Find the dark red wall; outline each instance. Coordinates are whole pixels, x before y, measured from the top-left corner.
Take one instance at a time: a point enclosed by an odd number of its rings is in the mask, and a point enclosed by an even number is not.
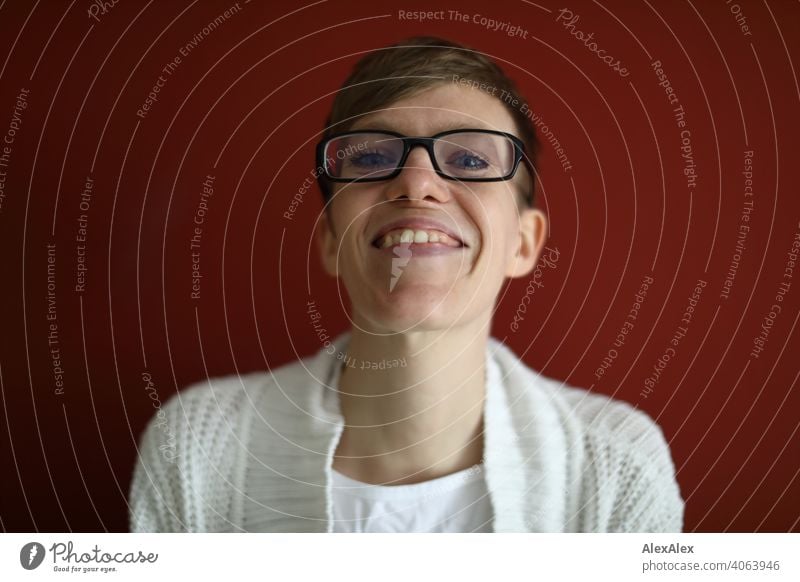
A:
[[[126,499],[139,433],[154,411],[151,392],[163,402],[182,386],[210,375],[265,369],[320,349],[304,309],[314,298],[332,335],[346,328],[335,282],[321,275],[309,234],[321,207],[316,187],[306,192],[291,221],[283,214],[313,168],[313,147],[335,92],[360,54],[413,34],[440,34],[484,51],[502,63],[565,150],[571,168],[564,170],[547,138],[542,143],[540,206],[549,214],[558,260],[542,269],[532,302],[517,327],[511,326],[530,279],[515,281],[505,290],[493,331],[542,373],[629,401],[658,419],[671,445],[686,506],[687,531],[797,531],[800,512],[798,409],[800,267],[784,278],[792,242],[800,231],[798,183],[798,4],[790,2],[589,2],[574,0],[566,5],[579,18],[569,30],[556,18],[564,4],[542,1],[461,2],[467,23],[449,19],[422,23],[400,19],[396,2],[322,2],[302,8],[241,0],[239,11],[200,41],[169,76],[162,69],[232,2],[121,2],[93,20],[86,12],[91,3],[6,1],[0,11],[0,140],[8,132],[20,90],[29,91],[8,158],[1,209],[0,389],[4,411],[0,433],[0,530],[121,531],[127,528]],[[651,63],[659,60],[683,108],[697,176],[694,188],[687,183],[678,122]],[[192,300],[192,224],[208,174],[216,176],[200,246],[201,294]],[[707,282],[685,335],[647,397],[645,383],[667,349],[698,279]],[[646,276],[654,278],[638,318],[605,375],[596,376]],[[48,244],[54,244],[56,344],[48,344]],[[790,283],[758,358],[750,354],[783,281]],[[621,77],[569,31],[588,33],[630,73]],[[749,227],[728,298],[721,297],[742,223]],[[476,14],[521,27],[527,38],[513,37],[471,21]],[[136,115],[161,74],[167,79],[144,119]],[[77,293],[78,244],[85,244],[85,289]],[[745,197],[745,151],[752,150],[753,197]],[[51,347],[59,348],[64,392],[56,390]],[[86,212],[79,206],[87,175],[95,183]],[[403,10],[453,8],[429,1],[404,4]],[[80,214],[86,214],[86,243],[77,243]],[[745,223],[742,212],[748,199],[754,203]]]

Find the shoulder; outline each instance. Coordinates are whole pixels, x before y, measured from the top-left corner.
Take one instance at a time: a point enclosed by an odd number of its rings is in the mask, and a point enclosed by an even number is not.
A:
[[[214,531],[225,528],[225,524],[212,524],[214,512],[224,521],[230,517],[233,507],[221,491],[223,483],[235,484],[245,451],[248,420],[254,399],[259,398],[270,374],[254,373],[214,378],[190,385],[162,403],[154,399],[155,412],[147,424],[140,438],[130,495],[130,518],[132,531]]]
[[[594,445],[629,451],[633,455],[645,457],[668,450],[663,433],[654,420],[645,412],[622,400],[575,386],[546,376],[519,361],[518,372],[510,381],[511,386],[517,385],[516,392],[525,394],[529,400],[535,401],[539,406],[545,405],[553,410],[569,439],[581,439]]]
[[[547,419],[548,429],[559,433],[553,442],[559,442],[562,434],[568,486],[565,491],[569,508],[569,527],[576,531],[681,531],[683,524],[683,503],[669,446],[659,425],[645,412],[624,401],[578,387],[550,378],[527,366],[507,347],[493,340],[491,347],[504,372],[504,384],[511,401],[524,417]]]
[[[681,531],[683,524],[683,503],[669,446],[661,428],[650,415],[626,402],[604,395],[566,385],[558,389],[558,396],[554,398],[564,418],[572,430],[573,441],[581,454],[575,470],[580,472],[579,478],[584,506],[593,508],[594,516],[583,516],[592,529],[603,531]]]
[[[559,391],[562,410],[572,415],[576,419],[577,425],[587,439],[599,446],[605,446],[628,451],[632,454],[647,457],[669,450],[661,428],[648,413],[624,401],[602,394],[591,392],[585,389],[564,385]]]
[[[259,398],[268,383],[268,374],[260,373],[252,373],[245,375],[233,375],[208,379],[188,386],[169,398],[148,423],[143,438],[148,440],[147,444],[152,445],[154,437],[172,436],[175,443],[163,443],[174,449],[175,454],[189,451],[193,448],[213,449],[240,431],[253,401]]]
[[[215,429],[218,423],[235,422],[239,420],[248,401],[257,397],[268,381],[268,374],[259,372],[243,375],[232,375],[213,378],[191,384],[169,398],[163,407],[166,414],[178,423],[179,428],[186,430],[193,428],[201,429],[206,428]]]
[[[597,443],[602,443],[647,455],[657,449],[664,449],[665,443],[661,430],[649,415],[624,401],[568,384],[546,376],[524,363],[511,349],[493,339],[492,346],[496,358],[501,367],[504,386],[514,407],[544,407],[551,410],[558,422],[571,437],[577,435]]]

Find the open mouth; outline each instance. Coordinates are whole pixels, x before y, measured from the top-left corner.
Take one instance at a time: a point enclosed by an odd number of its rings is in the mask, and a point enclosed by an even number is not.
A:
[[[416,246],[430,246],[439,245],[443,247],[458,248],[465,246],[462,242],[441,231],[434,229],[423,229],[397,228],[377,237],[372,243],[375,248],[382,249],[390,248],[402,244],[413,244]]]

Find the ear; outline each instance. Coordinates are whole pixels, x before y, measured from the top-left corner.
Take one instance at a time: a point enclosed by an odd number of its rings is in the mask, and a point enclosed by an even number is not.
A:
[[[329,207],[327,205],[319,220],[316,238],[320,253],[321,261],[326,272],[331,276],[338,277],[338,266],[337,262],[338,250],[338,241],[332,225]]]
[[[511,257],[507,267],[506,276],[512,278],[527,276],[534,268],[547,238],[548,225],[546,216],[540,209],[526,208],[520,211],[519,220],[519,240],[515,255]]]

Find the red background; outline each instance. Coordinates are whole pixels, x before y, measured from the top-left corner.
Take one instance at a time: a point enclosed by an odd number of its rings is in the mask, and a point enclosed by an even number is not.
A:
[[[305,314],[305,301],[315,299],[331,336],[348,327],[335,282],[321,274],[309,235],[322,207],[316,187],[306,193],[291,222],[282,215],[314,166],[313,147],[337,89],[360,54],[414,34],[439,34],[483,51],[500,61],[563,146],[573,168],[565,172],[544,137],[539,205],[551,219],[550,247],[560,251],[556,268],[548,268],[517,333],[509,328],[529,280],[513,281],[504,292],[492,332],[544,374],[629,401],[656,418],[670,443],[686,508],[685,531],[797,531],[800,512],[798,409],[800,270],[796,274],[759,358],[748,356],[781,281],[800,218],[797,171],[800,39],[794,31],[800,12],[797,2],[737,2],[752,34],[745,36],[726,2],[577,2],[567,4],[581,18],[575,25],[626,66],[631,75],[619,77],[555,19],[563,3],[462,2],[459,11],[522,26],[529,38],[513,38],[471,22],[399,20],[396,3],[321,2],[304,7],[252,1],[202,40],[170,75],[146,118],[136,115],[166,63],[233,2],[121,2],[93,21],[86,13],[89,4],[6,2],[0,9],[0,135],[7,132],[20,88],[31,90],[14,140],[0,212],[0,252],[2,256],[0,378],[3,408],[0,435],[0,528],[4,531],[124,531],[127,527],[127,495],[139,434],[155,411],[141,375],[150,373],[161,402],[188,383],[212,376],[277,366],[321,347]],[[689,191],[682,169],[680,132],[650,63],[659,59],[686,113],[699,184]],[[698,278],[708,281],[688,331],[652,393],[642,398],[643,383],[667,347]],[[734,253],[743,204],[745,150],[753,150],[754,209],[740,264],[728,300],[719,296]],[[217,177],[201,241],[202,299],[192,301],[189,238],[205,175]],[[47,249],[55,243],[57,321],[65,387],[57,395],[47,337]],[[646,274],[655,278],[635,327],[605,376],[595,378]],[[87,175],[95,180],[88,218],[86,291],[74,292],[80,194]],[[404,4],[400,9],[453,9],[430,1]]]

